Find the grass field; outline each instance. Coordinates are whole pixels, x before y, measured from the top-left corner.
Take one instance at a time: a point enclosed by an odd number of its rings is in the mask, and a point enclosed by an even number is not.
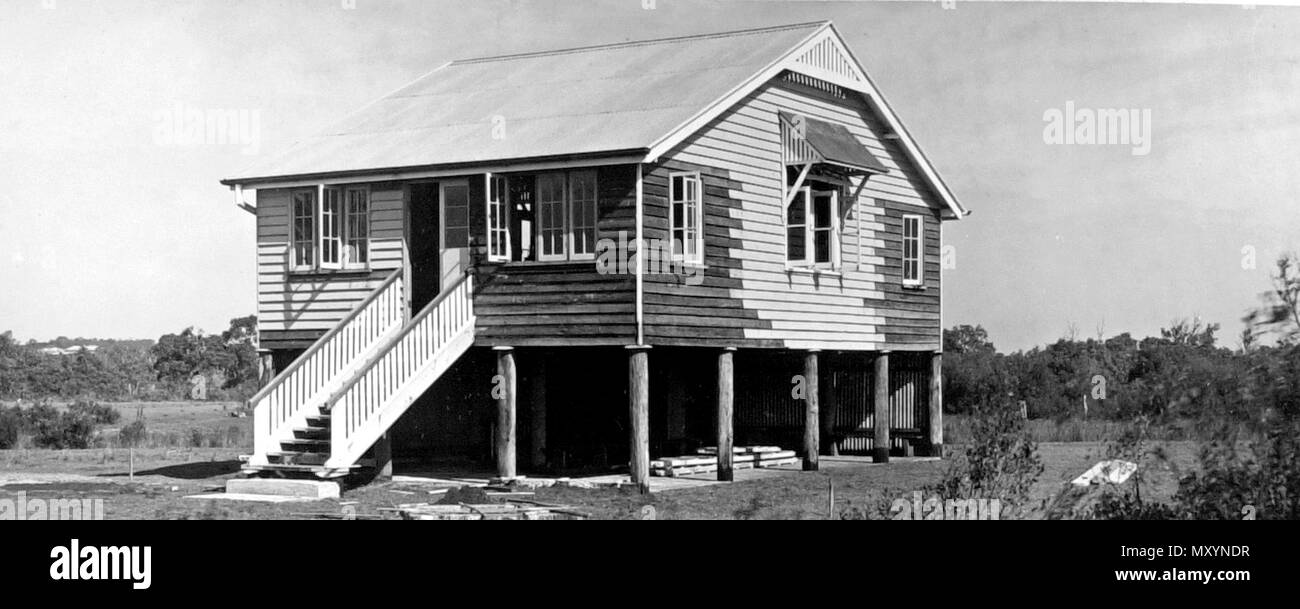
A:
[[[135,482],[128,480],[128,453],[121,449],[0,451],[0,499],[24,492],[29,497],[104,498],[107,519],[302,518],[317,513],[341,514],[345,506],[338,501],[273,504],[186,499],[186,495],[220,490],[228,478],[238,475],[238,449],[160,448],[136,450]],[[572,505],[600,519],[641,519],[646,505],[652,505],[657,519],[827,519],[827,490],[832,480],[836,490],[836,516],[853,507],[870,509],[898,498],[905,498],[940,477],[947,462],[912,460],[887,464],[823,462],[822,472],[775,472],[733,483],[661,492],[645,496],[628,489],[538,488],[535,500]],[[1099,443],[1043,443],[1039,447],[1046,469],[1031,493],[1035,504],[1047,500],[1064,484],[1101,458],[1105,447]],[[438,499],[419,485],[388,482],[348,490],[342,499],[358,514],[380,515],[379,508]],[[1184,442],[1165,443],[1173,464],[1182,471],[1193,466],[1195,445]],[[1158,476],[1142,490],[1146,497],[1168,497],[1174,491],[1174,476]]]
[[[234,402],[183,401],[179,402],[134,402],[102,403],[116,409],[122,416],[117,424],[100,427],[96,446],[119,447],[118,434],[121,427],[134,421],[140,408],[145,419],[148,436],[142,446],[148,448],[206,447],[211,448],[244,448],[245,452],[252,447],[252,418],[231,416],[242,406]],[[54,403],[55,408],[64,408],[68,403]],[[30,442],[20,440],[20,445],[30,446]],[[5,408],[14,403],[0,403]]]
[[[338,501],[273,504],[188,499],[184,496],[222,490],[227,479],[239,475],[238,455],[251,451],[251,417],[232,417],[239,404],[216,402],[113,403],[122,414],[121,424],[102,428],[96,448],[80,450],[46,450],[26,448],[0,451],[0,500],[23,492],[29,497],[104,498],[107,519],[265,518],[294,518],[316,513],[341,514],[345,504]],[[644,496],[629,489],[538,488],[536,500],[573,505],[599,519],[643,518],[649,505],[658,519],[824,519],[829,517],[828,488],[835,484],[835,517],[857,510],[873,511],[895,499],[905,498],[940,478],[948,461],[900,460],[887,465],[872,465],[864,461],[826,460],[820,472],[740,472],[738,482],[672,490]],[[1115,423],[1031,421],[1030,432],[1040,441],[1039,452],[1046,469],[1031,492],[1033,505],[1049,500],[1064,484],[1104,457],[1104,440],[1120,430]],[[378,515],[381,507],[436,500],[423,486],[389,482],[347,490],[342,501],[359,514]],[[1175,491],[1177,476],[1195,465],[1195,443],[1187,441],[1165,441],[1169,471],[1149,472],[1144,497],[1167,498]],[[142,406],[150,441],[134,451],[134,478],[130,451],[116,444],[117,429],[135,419],[137,406]],[[968,438],[966,421],[952,416],[945,427],[950,447]]]

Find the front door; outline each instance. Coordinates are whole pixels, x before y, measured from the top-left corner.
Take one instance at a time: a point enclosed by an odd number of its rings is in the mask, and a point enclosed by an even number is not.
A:
[[[411,304],[413,313],[419,311],[439,294],[441,282],[441,215],[439,211],[439,185],[435,182],[411,184],[409,249],[411,264]]]

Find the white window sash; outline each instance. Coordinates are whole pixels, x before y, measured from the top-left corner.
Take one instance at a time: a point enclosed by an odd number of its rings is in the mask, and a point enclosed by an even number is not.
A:
[[[368,186],[354,186],[341,189],[340,230],[340,258],[343,268],[352,269],[364,269],[369,268],[373,253],[371,245],[371,203],[370,190]],[[350,236],[353,228],[353,215],[350,209],[350,200],[353,193],[360,193],[365,209],[364,217],[360,221],[365,228],[365,237],[361,240],[365,243],[366,261],[352,260],[350,246],[351,240]]]
[[[840,268],[840,229],[838,191],[834,190],[811,191],[811,197],[807,195],[809,189],[805,189],[805,198],[807,207],[805,211],[805,217],[807,229],[807,243],[805,263],[818,268],[827,268],[836,269]],[[827,196],[831,197],[827,212],[831,215],[828,229],[817,229],[816,207],[812,197]],[[824,262],[817,262],[816,234],[819,230],[828,232],[828,260]]]
[[[704,257],[704,224],[702,182],[699,172],[674,172],[669,175],[669,229],[668,236],[673,260],[697,264],[702,264]],[[677,226],[675,208],[680,204],[685,208],[682,213],[686,226]],[[675,247],[675,237],[679,229],[682,235],[681,252]],[[684,192],[678,193],[674,185],[680,177]]]
[[[538,226],[537,233],[537,260],[542,261],[562,261],[566,259],[569,246],[568,209],[564,174],[541,174],[537,176],[536,198]],[[557,228],[562,242],[550,253],[546,253]],[[553,181],[557,176],[560,181],[559,200],[549,199],[553,191]],[[549,223],[554,216],[553,207],[558,204],[560,209],[559,218],[560,225],[556,227]],[[541,186],[546,182],[546,188]],[[542,197],[544,192],[547,198]]]
[[[488,261],[499,262],[510,261],[512,254],[512,248],[510,228],[510,210],[507,178],[503,176],[486,175],[487,206],[486,212]],[[494,239],[499,234],[502,251],[493,251]],[[497,206],[497,215],[498,225],[493,227],[493,206]],[[497,198],[493,199],[493,188],[496,184]]]
[[[317,207],[317,266],[321,269],[342,269],[342,236],[338,212],[342,211],[341,190],[334,188],[326,188],[323,184],[318,186]],[[326,212],[327,198],[328,194],[336,194],[339,198],[339,204],[335,212],[329,215],[330,225],[334,230],[327,231],[326,224],[327,216]],[[326,260],[327,244],[338,246],[333,253],[333,260]],[[338,235],[337,239],[329,236],[328,232],[334,232]]]
[[[803,186],[798,190],[798,194],[791,200],[791,205],[801,204],[803,209],[804,254],[802,259],[793,259],[789,257],[789,229],[793,228],[789,223],[789,209],[783,210],[785,220],[787,248],[786,247],[787,266],[810,266],[815,258],[815,248],[813,227],[814,225],[812,199],[812,190],[810,186]]]
[[[294,271],[305,271],[314,270],[319,257],[319,221],[317,217],[317,210],[316,193],[310,190],[298,189],[289,191],[290,221],[290,268]],[[297,238],[299,217],[297,201],[298,195],[308,194],[312,199],[307,203],[311,221],[306,241],[312,245],[311,261],[305,263],[299,259],[298,245],[305,242]]]
[[[902,254],[903,268],[903,281],[904,285],[914,286],[923,284],[924,278],[924,268],[923,264],[924,256],[924,223],[921,216],[908,214],[903,216],[903,250]],[[914,278],[908,278],[907,270],[909,262],[915,264],[916,273]],[[909,240],[914,242],[915,255],[909,259],[907,252]],[[914,237],[908,237],[909,226],[914,226]]]
[[[565,229],[564,233],[567,241],[565,250],[571,260],[595,260],[595,238],[596,219],[598,215],[598,195],[596,191],[596,174],[593,170],[567,173],[565,183],[565,210],[564,219]],[[576,251],[578,246],[576,214],[577,210],[577,199],[573,193],[573,186],[579,176],[591,175],[590,183],[593,190],[592,213],[590,220],[593,231],[593,239],[591,244],[592,252],[580,253]]]

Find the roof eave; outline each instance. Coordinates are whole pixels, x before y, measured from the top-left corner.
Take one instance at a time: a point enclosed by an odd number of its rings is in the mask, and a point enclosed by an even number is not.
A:
[[[401,174],[466,170],[489,167],[495,168],[517,166],[524,166],[542,163],[606,159],[621,161],[643,158],[649,148],[631,148],[596,152],[493,159],[452,163],[389,167],[381,167],[352,170],[230,178],[220,180],[221,184],[229,187],[238,186],[254,189],[259,185],[317,180],[333,180],[354,178],[381,177],[386,180],[401,179]]]

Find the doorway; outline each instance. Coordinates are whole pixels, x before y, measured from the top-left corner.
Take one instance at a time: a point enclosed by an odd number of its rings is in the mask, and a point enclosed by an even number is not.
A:
[[[441,216],[439,209],[439,185],[435,181],[411,184],[410,224],[408,244],[411,268],[410,282],[412,313],[418,312],[437,297],[440,291],[441,279]]]

